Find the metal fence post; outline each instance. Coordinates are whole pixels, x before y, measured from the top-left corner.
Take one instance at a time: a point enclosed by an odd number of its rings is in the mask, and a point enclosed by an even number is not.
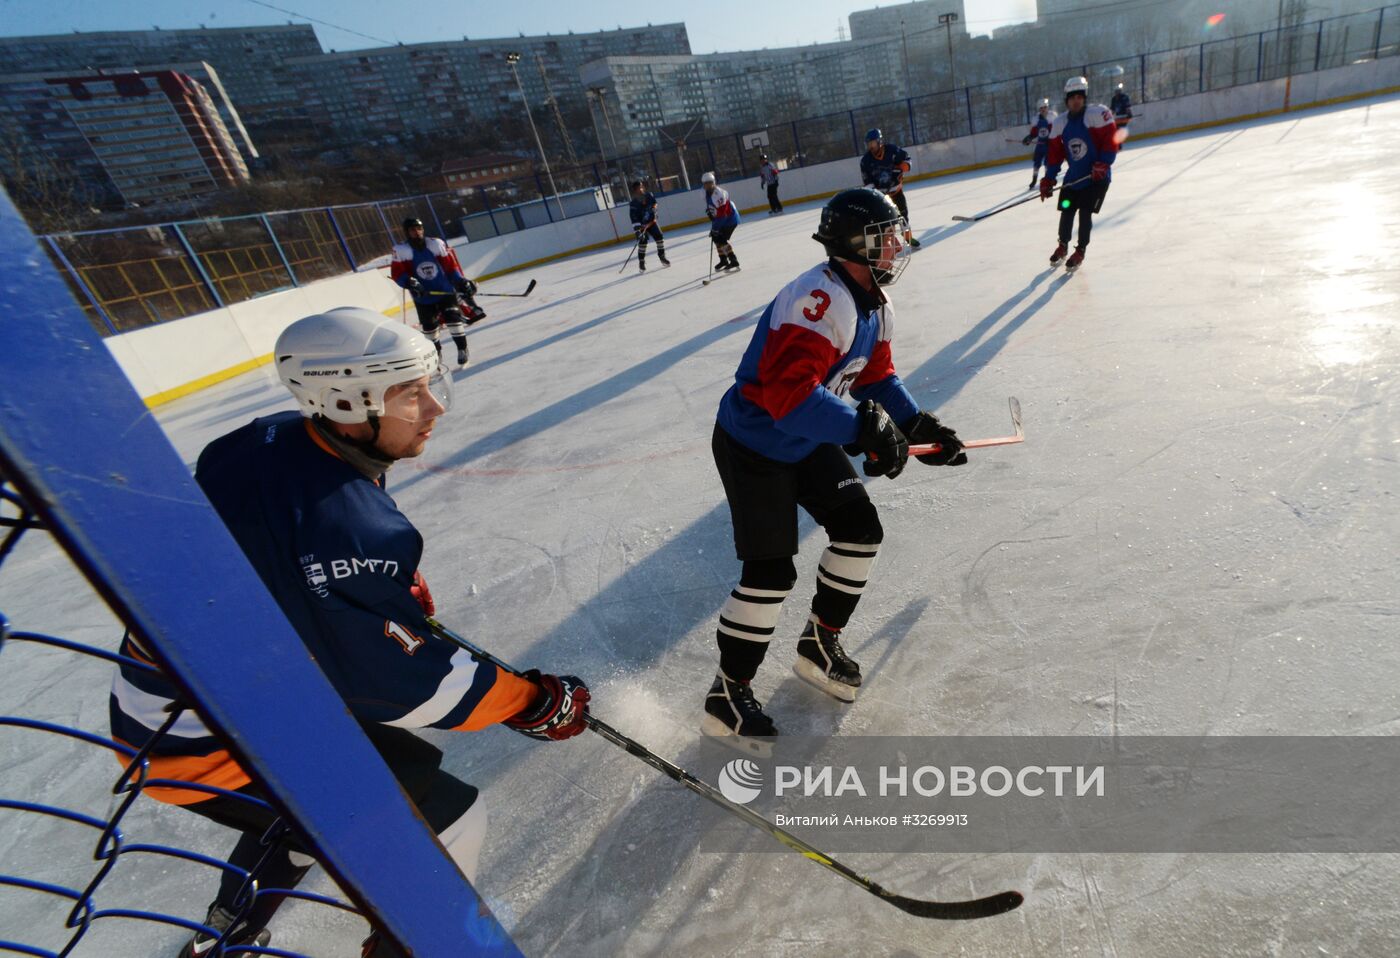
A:
[[[1258,47],[1256,69],[1256,82],[1262,82],[1265,46],[1264,41],[1265,34],[1262,30],[1258,35]]]
[[[968,131],[970,136],[975,133],[972,102],[970,92],[970,87],[964,87],[968,121]]]
[[[854,151],[858,156],[861,150],[861,146],[857,129],[854,111],[848,111],[848,115],[850,126]]]
[[[1029,76],[1023,76],[1023,105],[1024,107],[1023,114],[1025,118],[1024,121],[1029,126],[1032,114],[1031,107],[1029,85]]]
[[[259,218],[268,234],[294,288],[299,286],[298,282],[291,265],[275,234],[266,214],[259,214]]]
[[[353,254],[335,217],[332,207],[326,207],[324,210],[331,224],[337,238],[340,243],[352,272],[359,270]]]
[[[112,334],[119,334],[118,329],[80,273],[69,260],[52,236],[45,234],[44,239],[53,253],[69,273],[75,283],[87,298],[97,314],[108,327]]]
[[[384,214],[382,206],[378,201],[372,204],[376,210],[383,226],[386,232],[386,236],[392,248],[396,240],[392,229],[387,218]]]
[[[660,178],[659,166],[656,160],[655,151],[648,151],[648,155],[654,172],[654,181],[659,188],[661,176]]]
[[[1204,71],[1205,61],[1205,45],[1203,42],[1199,48],[1198,73],[1198,92],[1204,92],[1205,70]]]
[[[481,196],[481,200],[486,211],[494,233],[497,237],[501,235],[499,228],[494,215],[493,207],[487,194],[484,187],[478,186],[477,189]]]
[[[192,261],[197,272],[206,286],[217,307],[222,307],[226,305],[208,273],[186,238],[177,222],[170,225],[186,254]]]
[[[913,144],[921,142],[918,138],[912,98],[906,98],[906,103],[908,111],[910,137],[909,142]]]
[[[799,167],[805,166],[805,157],[802,152],[798,131],[797,122],[792,120],[790,124],[793,142],[794,152],[797,159]],[[1377,45],[1379,49],[1379,27],[1378,25],[1377,40]]]
[[[1385,7],[1381,7],[1378,12],[1378,18],[1376,28],[1375,41],[1373,59],[1378,59],[1380,50]]]
[[[428,208],[433,219],[436,230],[436,235],[445,239],[445,232],[440,219],[431,200],[431,194],[424,194],[422,198]]]
[[[551,223],[556,222],[549,208],[549,200],[548,196],[545,192],[539,173],[535,171],[534,176],[544,209]]]
[[[1326,20],[1320,20],[1318,24],[1318,30],[1315,49],[1315,59],[1313,72],[1317,72],[1320,68],[1320,60],[1322,49],[1323,30]]]
[[[747,178],[746,166],[744,160],[744,149],[741,135],[736,133],[734,136],[736,145],[741,178]]]
[[[1146,54],[1140,54],[1140,66],[1139,70],[1140,80],[1140,97],[1139,102],[1146,102],[1146,91],[1147,87],[1146,78]]]

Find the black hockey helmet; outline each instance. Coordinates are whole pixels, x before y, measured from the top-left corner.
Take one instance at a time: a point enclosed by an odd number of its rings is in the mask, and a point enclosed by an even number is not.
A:
[[[907,259],[900,255],[888,269],[879,267],[884,232],[892,228],[900,235],[907,228],[897,206],[887,195],[871,188],[854,188],[837,193],[823,208],[818,228],[812,238],[822,244],[831,256],[856,262],[870,267],[878,283],[883,286],[892,284],[907,264]]]
[[[402,223],[402,227],[405,232],[412,228],[424,228],[424,223],[420,218],[414,217],[406,217]]]
[[[638,178],[640,179],[633,179],[629,185],[630,189],[634,191],[645,187],[645,180]]]

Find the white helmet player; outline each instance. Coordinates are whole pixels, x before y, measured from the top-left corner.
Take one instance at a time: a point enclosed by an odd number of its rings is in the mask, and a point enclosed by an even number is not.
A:
[[[1050,102],[1048,98],[1041,98],[1037,105],[1037,110],[1048,110],[1050,106]]]
[[[321,417],[344,424],[362,423],[385,416],[417,421],[439,406],[445,411],[451,406],[451,380],[445,373],[434,345],[422,332],[371,310],[355,307],[339,307],[295,321],[278,337],[274,349],[274,362],[279,378],[297,400],[301,414],[306,418]],[[422,389],[402,391],[386,403],[385,394],[391,387],[425,379]]]
[[[716,179],[714,172],[706,172],[702,175],[701,180],[702,184],[716,184]]]
[[[1066,98],[1074,93],[1080,93],[1087,97],[1088,89],[1088,82],[1086,77],[1082,76],[1071,77],[1065,84],[1064,89],[1064,94]]]

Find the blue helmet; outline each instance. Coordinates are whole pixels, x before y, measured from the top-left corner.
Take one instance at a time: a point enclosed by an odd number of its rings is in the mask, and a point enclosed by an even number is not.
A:
[[[866,133],[865,140],[867,144],[874,141],[878,141],[883,139],[882,133],[879,128],[873,128]]]

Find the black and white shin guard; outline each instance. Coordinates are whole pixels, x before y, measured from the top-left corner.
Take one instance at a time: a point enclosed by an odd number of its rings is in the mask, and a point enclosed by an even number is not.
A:
[[[717,632],[717,640],[720,648],[722,671],[733,680],[746,681],[752,679],[763,659],[776,629],[783,602],[792,589],[759,588],[741,582],[731,593],[721,610]]]

